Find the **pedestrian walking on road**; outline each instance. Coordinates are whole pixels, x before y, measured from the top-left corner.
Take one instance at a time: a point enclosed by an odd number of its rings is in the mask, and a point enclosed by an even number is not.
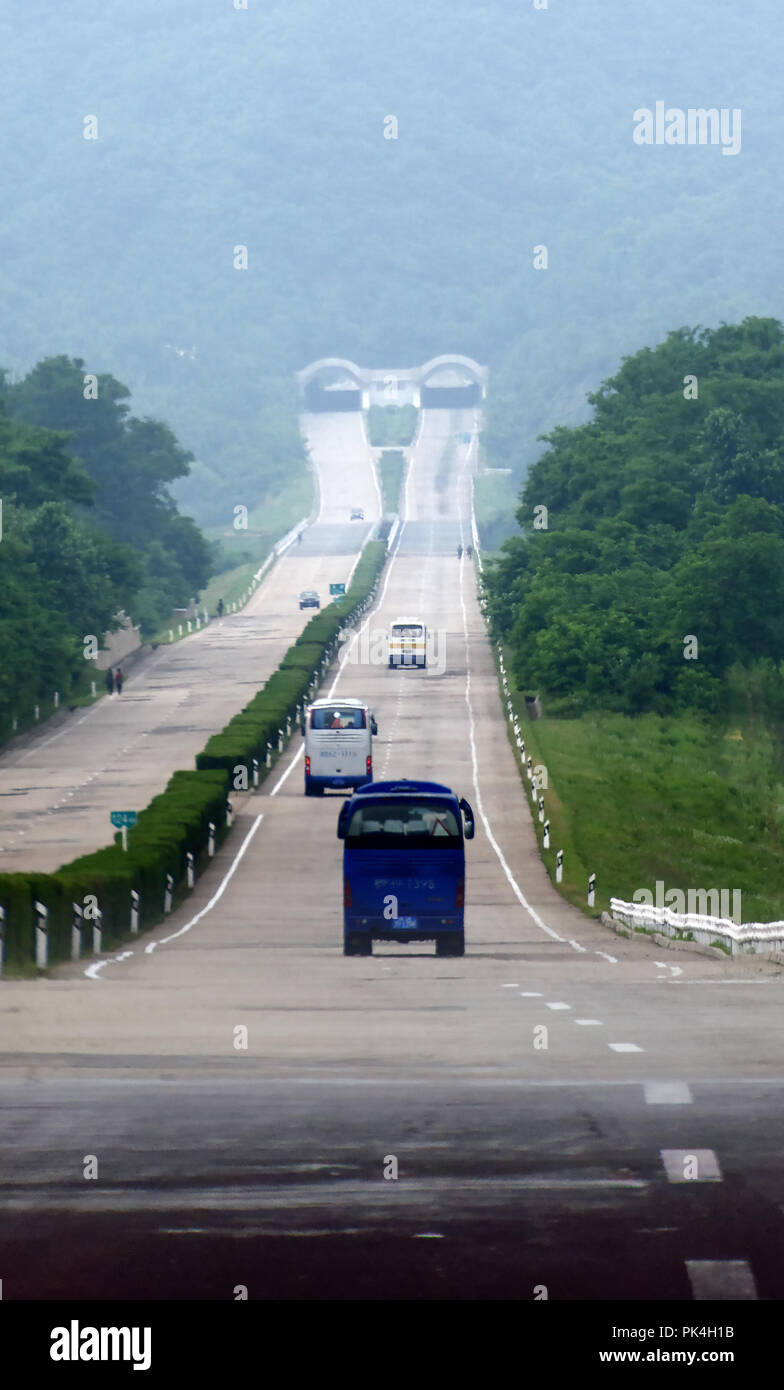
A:
[[[109,694],[113,693],[114,687],[114,675],[112,667],[109,667],[106,672],[105,681],[107,691]]]
[[[122,693],[122,689],[124,677],[121,669],[119,666],[115,673],[114,682],[115,680],[115,689],[118,695]]]

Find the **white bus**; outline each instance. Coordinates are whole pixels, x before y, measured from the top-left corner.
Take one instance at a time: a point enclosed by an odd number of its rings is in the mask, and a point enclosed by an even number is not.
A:
[[[390,627],[388,642],[388,663],[390,668],[397,666],[413,666],[426,667],[427,628],[420,619],[411,617],[399,617],[394,620]]]
[[[359,699],[339,697],[319,698],[306,708],[302,729],[305,739],[305,796],[322,795],[326,788],[353,789],[373,781],[372,756],[372,739],[378,726],[368,705]]]

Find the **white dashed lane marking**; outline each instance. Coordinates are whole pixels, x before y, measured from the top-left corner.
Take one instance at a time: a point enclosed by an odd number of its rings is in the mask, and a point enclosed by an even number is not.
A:
[[[695,1301],[756,1301],[758,1296],[753,1274],[746,1260],[728,1260],[706,1261],[686,1261],[686,1267]]]
[[[573,1021],[576,1025],[583,1026],[604,1026],[600,1020],[592,1019],[574,1019]]]
[[[662,1160],[670,1183],[703,1182],[709,1181],[713,1182],[722,1181],[722,1175],[716,1154],[713,1150],[692,1148],[694,1149],[664,1149],[660,1151]]]
[[[692,1103],[693,1099],[689,1086],[685,1083],[679,1082],[659,1082],[645,1083],[644,1090],[646,1104],[685,1104]]]
[[[563,1010],[570,1010],[572,1006],[564,1002],[547,1002],[545,1006],[554,1011]]]
[[[611,1050],[621,1053],[632,1053],[643,1052],[642,1048],[635,1044],[626,1042],[620,1043],[609,1043],[608,1046]]]

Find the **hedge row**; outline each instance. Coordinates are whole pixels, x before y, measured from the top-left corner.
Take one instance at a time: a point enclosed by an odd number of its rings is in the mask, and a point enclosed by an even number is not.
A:
[[[175,771],[165,788],[139,815],[135,826],[128,831],[128,850],[123,850],[121,833],[116,833],[113,844],[66,864],[55,873],[0,873],[0,907],[4,909],[5,963],[15,971],[31,967],[36,958],[36,925],[43,920],[35,910],[36,901],[45,905],[49,965],[70,958],[73,922],[82,922],[82,951],[93,950],[95,924],[101,926],[101,949],[112,949],[128,938],[131,928],[131,891],[138,893],[138,930],[148,930],[163,918],[168,874],[175,897],[186,881],[189,852],[196,863],[208,850],[211,823],[217,845],[226,833],[228,798],[233,789],[243,790],[243,780],[236,775],[238,765],[248,770],[244,786],[252,786],[252,759],[259,761],[259,781],[265,776],[267,745],[272,745],[271,762],[277,759],[279,730],[284,732],[321,679],[322,670],[336,651],[342,629],[356,620],[371,602],[386,554],[384,542],[370,542],[360,558],[350,590],[342,602],[318,613],[308,624],[261,691],[197,754],[195,771]],[[73,905],[81,907],[81,919]]]
[[[357,565],[352,584],[345,598],[316,614],[307,624],[264,687],[219,733],[211,737],[195,761],[199,769],[223,769],[231,776],[231,787],[239,791],[253,784],[254,761],[259,781],[266,774],[268,754],[271,764],[277,752],[281,730],[286,734],[287,721],[297,723],[304,704],[319,684],[323,669],[331,660],[337,648],[342,630],[356,620],[372,600],[377,580],[385,559],[386,549],[383,542],[370,542]]]
[[[193,852],[195,860],[208,844],[210,821],[216,826],[216,844],[225,832],[228,777],[224,772],[176,771],[163,792],[154,798],[128,833],[128,851],[123,850],[119,832],[112,845],[76,859],[54,873],[0,874],[0,902],[5,910],[5,959],[8,966],[21,966],[35,959],[36,900],[47,906],[48,963],[55,964],[71,957],[71,925],[78,919],[73,904],[82,908],[83,948],[92,949],[94,926],[100,925],[103,948],[112,948],[126,938],[130,931],[131,889],[139,894],[139,930],[149,928],[163,917],[166,875],[170,873],[175,885],[185,876],[187,850]]]

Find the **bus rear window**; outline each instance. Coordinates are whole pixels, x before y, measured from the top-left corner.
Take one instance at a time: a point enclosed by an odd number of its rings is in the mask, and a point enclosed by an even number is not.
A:
[[[407,802],[403,801],[369,804],[356,809],[352,815],[346,834],[347,847],[354,849],[371,848],[455,848],[461,843],[461,828],[456,814],[448,803],[422,800]]]
[[[412,624],[394,624],[391,629],[391,633],[397,637],[408,637],[421,638],[423,634],[423,629],[422,625]]]
[[[336,729],[363,729],[367,727],[366,712],[363,708],[343,707],[337,702],[335,705],[311,710],[311,718],[310,727],[315,730]]]

